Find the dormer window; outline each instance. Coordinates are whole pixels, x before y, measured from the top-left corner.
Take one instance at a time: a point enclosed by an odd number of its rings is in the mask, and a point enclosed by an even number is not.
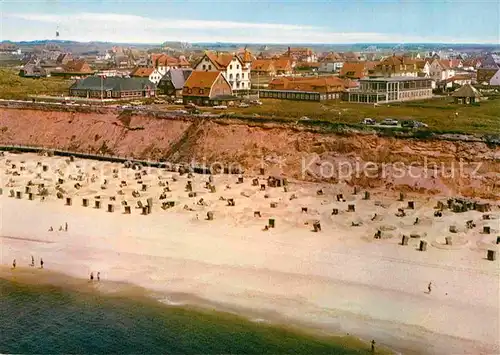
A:
[[[189,87],[187,91],[189,95],[190,94],[192,93],[192,89],[190,88]]]
[[[199,89],[199,94],[202,95],[204,94],[204,89]]]

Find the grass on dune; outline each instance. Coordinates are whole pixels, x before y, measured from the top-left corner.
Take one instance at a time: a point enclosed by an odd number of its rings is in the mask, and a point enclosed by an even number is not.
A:
[[[59,96],[63,94],[67,95],[69,88],[74,81],[55,77],[34,79],[35,78],[24,78],[19,76],[17,70],[1,68],[0,71],[0,99],[29,99],[31,95],[52,95]]]
[[[263,99],[263,106],[252,106],[248,108],[231,108],[229,111],[244,115],[252,115],[256,114],[266,117],[271,117],[288,120],[295,120],[305,116],[315,120],[320,120],[335,123],[358,124],[364,118],[373,118],[379,121],[385,118],[392,118],[400,120],[411,119],[420,121],[429,125],[429,130],[441,132],[473,133],[482,134],[500,134],[500,98],[492,98],[477,105],[455,105],[449,97],[423,101],[374,106],[369,104],[361,104],[342,102],[305,102],[299,101]]]

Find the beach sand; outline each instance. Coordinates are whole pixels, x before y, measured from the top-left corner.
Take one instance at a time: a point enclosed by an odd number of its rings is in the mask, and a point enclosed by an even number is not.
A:
[[[371,199],[363,200],[363,191],[354,196],[351,186],[289,182],[287,192],[282,188],[252,186],[252,177],[245,176],[243,183],[238,184],[236,175],[214,175],[215,194],[204,188],[209,175],[181,175],[161,169],[151,169],[139,179],[148,187],[144,193],[134,177],[138,172],[118,164],[25,154],[5,154],[0,160],[2,194],[0,198],[1,220],[1,277],[12,278],[16,271],[9,268],[14,258],[19,267],[29,267],[33,254],[37,268],[41,257],[45,261],[44,270],[32,270],[40,274],[52,271],[83,279],[100,271],[102,280],[130,283],[163,295],[165,303],[196,303],[284,323],[291,323],[333,334],[351,334],[406,353],[449,354],[493,354],[499,352],[500,319],[499,314],[499,263],[486,260],[486,249],[498,250],[495,240],[500,231],[498,207],[494,206],[488,221],[477,211],[454,213],[446,209],[441,218],[432,217],[439,197],[409,196],[402,203],[392,191],[371,191]],[[36,193],[32,202],[24,192],[28,181],[37,184],[43,183],[49,194],[43,202]],[[139,199],[144,205],[149,197],[153,198],[152,214],[141,215],[142,210],[135,207]],[[415,202],[415,209],[406,209],[406,217],[396,217],[397,208],[406,207],[409,198]],[[419,234],[422,238],[411,238],[407,246],[400,245],[402,234]],[[197,197],[189,197],[185,187],[190,179]],[[420,239],[429,241],[427,252],[417,251]],[[64,180],[59,186],[64,198],[58,200],[55,188],[59,178]],[[164,210],[160,204],[166,201],[175,201],[175,207]],[[312,224],[316,219],[321,222],[321,232],[314,233]],[[264,232],[269,218],[274,218],[276,226]],[[11,190],[22,192],[21,199],[8,197]],[[466,220],[474,220],[476,227],[469,230],[464,226]],[[101,209],[93,208],[96,195],[103,203]],[[123,200],[131,206],[131,214],[124,214]],[[443,245],[445,236],[452,236],[453,246]],[[160,197],[167,181],[170,189],[162,201]],[[348,204],[355,204],[357,212],[346,212]],[[343,192],[345,202],[337,202],[335,195]],[[491,226],[491,234],[482,234],[484,225]],[[382,239],[372,238],[377,229],[382,231]],[[457,225],[458,233],[449,233],[450,225]],[[235,207],[220,198],[234,198]],[[82,207],[82,198],[89,198],[89,207]],[[213,211],[214,220],[206,220],[207,211]],[[72,196],[72,206],[65,206],[66,198]],[[429,281],[433,284],[432,293],[426,293]],[[114,205],[114,212],[106,212],[109,203]],[[139,191],[140,197],[132,198],[133,190]],[[333,208],[338,208],[339,215],[331,215]],[[362,222],[361,226],[353,227],[351,222]],[[254,211],[260,211],[261,217],[254,217]],[[267,181],[261,175],[259,185]],[[197,204],[201,197],[205,204]],[[128,186],[119,186],[123,180]]]

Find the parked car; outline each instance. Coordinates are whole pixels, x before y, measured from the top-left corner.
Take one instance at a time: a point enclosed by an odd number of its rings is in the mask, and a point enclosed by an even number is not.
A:
[[[184,107],[188,109],[196,109],[197,107],[194,103],[190,102],[191,103],[186,104]]]
[[[385,119],[379,124],[384,125],[392,126],[396,126],[400,123],[396,120],[391,118],[387,118]]]
[[[181,99],[176,99],[174,102],[174,104],[183,104],[183,100]]]
[[[188,114],[188,111],[180,109],[173,111],[180,114]]]
[[[220,110],[224,110],[228,108],[226,105],[216,105],[218,106],[213,106],[213,109]]]
[[[254,100],[250,101],[250,104],[257,105],[259,106],[262,105],[262,102],[258,100]]]
[[[142,105],[144,104],[140,101],[132,101],[131,100],[130,105],[137,106]]]
[[[310,118],[306,116],[303,116],[299,119],[302,120],[312,120]]]
[[[241,103],[237,106],[240,108],[246,108],[250,107],[250,105],[246,103]]]
[[[155,99],[154,102],[156,104],[165,104],[166,102],[165,100],[161,99]]]
[[[361,123],[365,125],[375,125],[376,123],[376,121],[374,119],[370,118],[365,118]]]

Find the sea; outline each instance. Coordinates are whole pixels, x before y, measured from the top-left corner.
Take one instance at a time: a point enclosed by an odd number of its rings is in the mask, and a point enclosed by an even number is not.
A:
[[[27,284],[16,281],[0,279],[0,353],[21,354],[243,354],[370,354],[369,345],[352,344],[342,338],[317,336],[264,322],[255,322],[229,313],[167,305],[149,297],[132,297],[108,295],[98,292],[83,292],[58,286]]]

